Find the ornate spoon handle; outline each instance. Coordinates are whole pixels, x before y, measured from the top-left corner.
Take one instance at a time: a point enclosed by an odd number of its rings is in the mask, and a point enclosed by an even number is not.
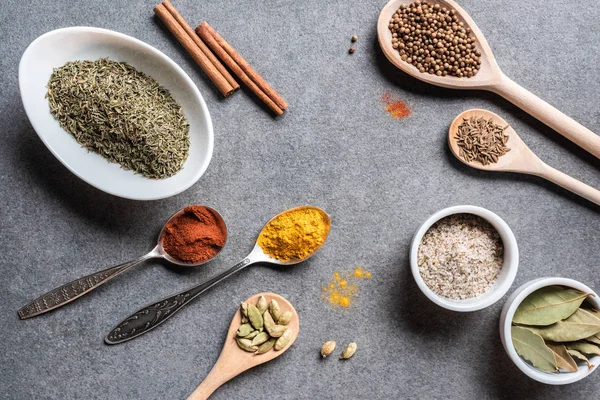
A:
[[[67,304],[100,286],[123,272],[147,259],[155,256],[153,251],[137,259],[106,269],[75,280],[50,291],[18,310],[18,314],[21,319],[31,318]]]
[[[225,279],[239,271],[252,263],[251,258],[247,257],[234,266],[221,274],[199,285],[193,287],[187,290],[149,305],[139,310],[116,325],[108,334],[105,338],[105,343],[111,345],[121,343],[139,336],[153,329],[164,322],[189,303],[198,296]]]

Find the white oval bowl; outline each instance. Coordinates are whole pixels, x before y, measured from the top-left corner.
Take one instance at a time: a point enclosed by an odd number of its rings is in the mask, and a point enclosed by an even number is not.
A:
[[[19,67],[19,85],[24,108],[33,127],[48,149],[73,173],[88,183],[105,192],[125,198],[140,200],[160,199],[175,195],[191,187],[206,171],[213,152],[213,127],[207,107],[198,89],[191,79],[177,64],[164,54],[151,46],[137,39],[114,31],[90,27],[71,27],[51,31],[39,37],[30,44],[22,56]],[[78,144],[71,134],[62,129],[50,113],[46,97],[46,86],[54,68],[62,67],[67,61],[84,60],[95,60],[106,57],[115,61],[125,61],[154,79],[167,89],[181,106],[189,122],[190,150],[183,169],[173,176],[166,179],[154,180],[122,169],[119,164],[111,163],[96,153],[89,152]]]
[[[520,304],[528,295],[545,286],[556,285],[570,287],[588,293],[593,293],[595,296],[587,298],[600,310],[600,300],[597,295],[592,289],[580,282],[565,278],[555,277],[553,278],[541,278],[533,280],[519,287],[509,298],[506,302],[501,314],[499,327],[500,331],[501,340],[505,350],[516,366],[524,373],[531,378],[539,382],[552,385],[562,385],[572,383],[583,379],[595,370],[600,362],[600,356],[597,355],[588,359],[595,366],[591,369],[588,369],[587,365],[582,365],[578,362],[579,368],[578,372],[549,373],[541,371],[527,362],[518,355],[512,343],[511,328],[513,318],[516,310]]]
[[[506,294],[514,280],[518,269],[519,259],[519,252],[515,236],[509,226],[498,215],[484,208],[468,205],[450,207],[439,211],[426,220],[417,231],[413,237],[410,253],[410,261],[412,274],[418,286],[427,298],[443,308],[460,312],[468,312],[480,310],[493,304]],[[428,287],[419,273],[418,262],[418,249],[424,235],[433,224],[447,216],[462,213],[477,215],[490,223],[498,232],[503,242],[504,250],[504,259],[503,266],[496,280],[486,292],[478,297],[462,300],[457,300],[444,297],[437,294]]]

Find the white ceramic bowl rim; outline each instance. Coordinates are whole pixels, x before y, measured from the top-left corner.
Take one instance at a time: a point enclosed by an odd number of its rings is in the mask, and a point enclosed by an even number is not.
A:
[[[496,214],[484,208],[470,205],[460,205],[443,209],[435,213],[424,222],[414,235],[411,245],[410,261],[412,274],[417,284],[426,297],[441,307],[454,311],[465,312],[476,311],[487,307],[495,303],[507,293],[515,278],[518,269],[519,255],[516,239],[512,231],[506,222]],[[487,292],[476,298],[461,300],[456,300],[443,297],[435,293],[428,287],[419,273],[418,262],[418,249],[424,235],[431,226],[441,219],[450,215],[463,213],[477,215],[490,223],[499,233],[503,242],[504,250],[504,263],[501,271],[495,283],[489,288]]]
[[[74,174],[91,185],[110,194],[125,198],[140,200],[152,200],[166,198],[180,193],[192,186],[205,172],[212,156],[214,143],[213,126],[207,106],[198,88],[184,70],[166,55],[150,45],[133,37],[111,30],[92,27],[78,26],[58,29],[46,33],[38,37],[30,44],[22,55],[19,67],[19,85],[25,111],[35,131],[54,156]],[[41,63],[35,58],[39,56],[40,44],[61,35],[79,35],[90,38],[89,34],[100,34],[120,41],[119,52],[126,54],[123,49],[131,46],[130,53],[132,58],[146,57],[147,63],[151,63],[171,74],[166,83],[162,81],[160,76],[141,70],[151,76],[168,89],[182,106],[190,122],[190,141],[197,140],[201,135],[202,149],[199,154],[193,143],[183,171],[169,178],[161,180],[151,180],[122,169],[117,164],[105,162],[108,166],[101,165],[95,159],[86,170],[80,163],[74,162],[73,155],[65,151],[48,132],[57,129],[58,123],[51,117],[47,106],[42,111],[37,100],[39,88],[38,80],[48,72],[47,62]],[[30,75],[35,64],[44,65],[39,67],[41,77],[32,79]],[[62,58],[64,53],[71,52],[68,39],[57,58]],[[174,90],[182,95],[185,93],[186,100],[182,103],[173,92]],[[71,146],[73,152],[88,152],[77,144],[81,150]],[[101,157],[94,152],[79,157]],[[189,114],[193,114],[193,120],[198,121],[193,126]],[[132,60],[123,59],[138,68]],[[102,57],[111,57],[109,53],[102,53]],[[199,133],[193,135],[192,129]],[[82,58],[76,57],[68,61]],[[194,108],[186,110],[186,106]],[[142,178],[148,182],[141,182]],[[103,173],[105,178],[100,177]]]
[[[520,303],[531,293],[543,287],[554,285],[570,287],[588,293],[593,293],[594,297],[587,298],[600,309],[600,300],[595,292],[585,284],[572,279],[557,277],[547,277],[533,280],[519,287],[511,296],[507,301],[502,311],[500,322],[500,332],[503,345],[510,358],[521,371],[534,380],[547,384],[556,385],[560,385],[572,383],[583,379],[595,370],[600,362],[600,356],[594,356],[588,360],[595,366],[591,369],[584,365],[580,365],[579,371],[575,372],[555,373],[547,373],[539,370],[520,357],[517,353],[512,343],[511,329],[513,316]]]

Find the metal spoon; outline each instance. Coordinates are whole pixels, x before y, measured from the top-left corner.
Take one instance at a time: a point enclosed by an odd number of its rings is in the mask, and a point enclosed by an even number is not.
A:
[[[89,275],[63,285],[41,296],[27,305],[21,308],[18,312],[20,319],[24,319],[31,318],[62,306],[88,293],[122,273],[146,260],[153,258],[162,258],[176,265],[184,267],[197,267],[211,260],[219,254],[222,248],[211,258],[199,263],[192,263],[179,260],[167,254],[163,247],[162,241],[165,234],[166,226],[170,221],[184,212],[183,208],[170,217],[163,227],[159,235],[156,247],[148,253],[136,259]],[[225,235],[227,238],[227,232],[225,223],[222,217],[216,210],[203,206],[211,212],[216,219],[218,224],[222,224],[225,231]]]
[[[451,124],[448,134],[448,144],[455,157],[468,166],[487,171],[498,171],[524,173],[541,177],[559,185],[568,190],[600,205],[600,191],[547,165],[532,152],[508,123],[495,113],[481,109],[472,109],[459,114]],[[484,165],[476,161],[467,162],[460,154],[460,150],[456,138],[458,127],[463,121],[472,117],[482,117],[487,120],[491,119],[496,124],[507,127],[503,133],[509,137],[506,145],[511,151],[499,157],[496,163]]]
[[[320,247],[303,259],[293,259],[285,262],[272,258],[265,254],[257,242],[250,254],[231,268],[217,276],[207,281],[182,292],[151,304],[139,310],[116,325],[105,338],[105,344],[118,344],[139,336],[153,329],[164,322],[181,309],[201,294],[232,275],[249,266],[258,263],[268,263],[283,266],[288,266],[300,263],[315,254]],[[316,209],[322,214],[326,224],[326,236],[330,229],[330,218],[324,211],[316,207],[304,206],[286,210],[269,220],[259,235],[260,236],[271,221],[286,213],[303,209]]]
[[[392,47],[392,34],[388,27],[389,21],[401,4],[410,4],[414,0],[391,0],[381,11],[377,24],[378,38],[382,51],[389,61],[401,70],[415,78],[428,83],[446,88],[487,90],[498,94],[595,156],[600,159],[600,137],[557,109],[508,78],[501,70],[484,36],[468,13],[452,0],[428,0],[428,4],[454,9],[460,21],[470,28],[476,40],[476,47],[481,53],[481,68],[475,76],[468,78],[459,78],[451,75],[443,76],[420,72],[414,65],[402,60],[399,52]]]

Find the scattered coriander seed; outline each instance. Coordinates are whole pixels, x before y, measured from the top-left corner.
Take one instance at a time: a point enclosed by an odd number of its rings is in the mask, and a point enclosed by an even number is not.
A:
[[[353,54],[355,51],[355,46],[354,48],[353,46],[349,48],[348,52],[351,54]]]
[[[476,47],[476,41],[469,27],[460,20],[455,10],[419,0],[411,4],[402,4],[389,21],[388,27],[392,34],[392,47],[399,52],[401,59],[413,65],[422,73],[427,73],[439,76],[473,77],[478,71],[481,64],[481,53]]]
[[[357,35],[353,35],[351,39],[351,40],[353,43],[357,41],[358,40],[358,36]]]

